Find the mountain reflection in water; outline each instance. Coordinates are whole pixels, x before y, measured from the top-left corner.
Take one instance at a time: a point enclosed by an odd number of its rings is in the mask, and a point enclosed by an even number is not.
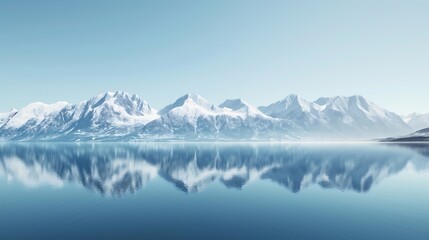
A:
[[[0,145],[0,176],[6,176],[7,181],[18,181],[26,186],[33,187],[48,185],[59,187],[69,183],[77,183],[92,191],[107,195],[120,196],[127,192],[132,193],[142,188],[154,178],[161,177],[184,192],[198,192],[214,181],[219,181],[229,188],[241,189],[252,181],[267,180],[276,183],[293,192],[298,192],[310,185],[317,184],[324,188],[333,188],[343,190],[353,190],[357,192],[365,192],[388,176],[396,174],[407,168],[418,170],[429,169],[429,148],[425,145],[339,144],[335,145],[297,144],[180,144],[167,143],[147,144],[69,144],[37,143],[6,143]]]

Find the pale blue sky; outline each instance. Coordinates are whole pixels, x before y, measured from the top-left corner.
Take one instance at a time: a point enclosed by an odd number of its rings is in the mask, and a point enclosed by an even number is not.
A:
[[[0,0],[0,111],[6,111],[13,107],[20,108],[32,101],[54,102],[61,100],[77,102],[106,91],[122,90],[137,94],[159,109],[187,92],[198,93],[217,105],[225,99],[241,97],[256,105],[265,105],[283,98],[289,94],[294,93],[310,100],[325,96],[362,94],[389,110],[401,113],[414,112],[429,112],[429,1],[405,0],[401,1],[387,0],[368,1],[324,0],[293,1],[255,0],[194,0],[110,1],[104,0],[42,1]]]

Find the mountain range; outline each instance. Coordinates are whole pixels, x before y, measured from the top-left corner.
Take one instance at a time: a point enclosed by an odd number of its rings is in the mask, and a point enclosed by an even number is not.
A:
[[[0,140],[5,141],[150,141],[177,140],[194,141],[199,140],[218,141],[285,141],[342,140],[363,140],[403,135],[409,133],[414,129],[416,120],[409,120],[382,108],[362,96],[338,97],[324,97],[312,102],[295,95],[290,95],[281,100],[266,106],[257,107],[241,99],[229,99],[218,105],[214,105],[204,98],[196,94],[186,94],[158,111],[137,95],[131,95],[125,92],[119,91],[102,94],[77,104],[59,102],[52,104],[32,103],[19,110],[14,109],[5,113],[0,113]]]

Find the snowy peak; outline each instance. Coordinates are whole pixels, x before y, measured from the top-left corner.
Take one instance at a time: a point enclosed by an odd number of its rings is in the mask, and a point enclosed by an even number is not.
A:
[[[320,106],[323,111],[329,115],[335,113],[340,114],[344,117],[348,118],[352,118],[357,121],[363,123],[361,120],[376,122],[386,121],[389,123],[394,123],[400,125],[404,125],[404,123],[398,115],[388,111],[378,106],[369,100],[363,97],[358,95],[354,95],[349,97],[339,96],[328,98],[320,98],[314,102]]]
[[[324,97],[312,102],[300,98],[296,95],[290,95],[282,100],[265,107],[258,108],[266,114],[274,118],[289,119],[309,132],[315,133],[318,132],[323,136],[333,136],[341,138],[348,137],[359,139],[366,139],[378,136],[387,136],[390,134],[400,134],[409,131],[407,124],[396,114],[383,109],[362,96],[356,95],[348,97],[341,96],[331,97]]]
[[[277,118],[288,118],[292,115],[296,116],[296,115],[304,113],[308,113],[313,114],[317,116],[320,114],[320,110],[319,106],[300,97],[296,95],[292,94],[281,100],[268,106],[258,108],[262,111],[262,112],[272,117]]]
[[[91,128],[98,128],[121,127],[140,125],[143,125],[157,118],[158,117],[156,109],[151,108],[149,104],[136,95],[131,95],[122,91],[118,91],[116,92],[108,92],[104,94],[101,94],[87,101],[81,103],[77,105],[72,109],[74,118],[76,121],[76,127],[80,129]]]
[[[114,105],[122,107],[125,112],[130,115],[143,116],[147,114],[150,115],[156,113],[156,110],[150,107],[148,103],[140,98],[138,95],[131,95],[125,92],[118,91],[116,92],[109,92],[104,95],[103,99],[104,103],[112,106]]]
[[[291,94],[281,101],[280,102],[287,108],[298,108],[305,112],[309,112],[312,110],[318,108],[314,104],[302,98],[297,95],[293,94]]]
[[[219,105],[219,107],[224,108],[228,108],[235,111],[243,108],[247,108],[249,107],[248,103],[244,101],[241,99],[227,99],[227,100],[223,102],[223,103]]]
[[[199,112],[210,112],[217,109],[216,106],[212,105],[209,101],[199,95],[195,94],[187,94],[179,98],[173,103],[169,105],[168,105],[159,111],[159,114],[161,115],[171,112],[169,111],[173,111],[179,114],[183,114]]]
[[[342,106],[346,105],[345,100],[346,102],[345,97],[335,96],[337,97],[322,97],[313,102],[318,105],[324,110],[329,106],[336,105],[334,104]]]
[[[264,134],[268,135],[272,132],[274,134],[281,135],[278,130],[276,125],[277,121],[263,114],[255,107],[240,99],[227,100],[218,107],[212,104],[205,99],[198,95],[192,94],[186,94],[160,111],[160,118],[147,124],[143,130],[144,137],[149,138],[157,137],[161,138],[166,137],[172,139],[245,139],[256,138]],[[289,127],[285,120],[284,128]]]
[[[225,108],[231,111],[239,113],[243,113],[250,116],[258,116],[256,115],[267,117],[264,113],[262,113],[259,109],[245,101],[241,99],[228,99],[220,105],[218,106],[221,108],[225,109]]]
[[[417,130],[429,127],[429,113],[425,114],[415,113],[411,113],[400,117],[414,130]]]
[[[320,98],[314,102],[316,104],[320,106],[322,110],[329,109],[330,109],[338,111],[345,112],[349,111],[349,109],[354,107],[358,107],[366,111],[370,111],[370,107],[376,108],[380,108],[367,99],[361,96],[357,95],[352,95],[354,96],[347,97],[343,96],[329,97],[324,97]]]
[[[150,138],[154,136],[167,136],[170,138],[174,138],[180,135],[185,135],[188,137],[192,136],[194,138],[198,136],[200,132],[200,128],[204,128],[204,131],[212,133],[216,131],[214,125],[213,119],[218,109],[204,98],[196,94],[187,94],[177,99],[174,103],[168,105],[159,111],[159,118],[146,124],[142,131],[145,136],[143,138]]]
[[[57,113],[69,104],[66,102],[59,102],[52,104],[47,104],[40,102],[36,102],[28,105],[18,111],[5,123],[4,127],[9,128],[18,128],[22,127],[31,121],[34,125],[35,124],[39,123],[45,119],[49,116]]]
[[[341,96],[320,98],[312,103],[294,94],[267,106],[258,108],[241,99],[228,99],[217,107],[198,94],[186,94],[164,108],[159,112],[138,96],[121,91],[104,93],[78,104],[71,104],[60,102],[54,104],[32,103],[18,111],[14,110],[6,113],[0,113],[0,140],[58,140],[65,141],[122,140],[179,139],[253,139],[257,140],[268,139],[284,140],[293,139],[371,139],[404,134],[411,132],[411,128],[396,114],[383,109],[362,96],[357,95],[348,97]],[[405,117],[409,124],[418,129],[429,127],[429,115],[413,114]]]
[[[141,128],[147,123],[159,117],[156,110],[150,107],[149,104],[136,95],[131,95],[125,92],[118,91],[104,93],[78,104],[69,104],[65,102],[59,102],[54,104],[32,103],[13,114],[13,116],[8,118],[0,116],[0,138],[4,139],[19,140],[51,140],[55,139],[68,140],[94,139],[94,136],[101,137],[109,137],[128,134],[137,128]]]

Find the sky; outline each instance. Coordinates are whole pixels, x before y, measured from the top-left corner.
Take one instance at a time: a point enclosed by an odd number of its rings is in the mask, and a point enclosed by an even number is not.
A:
[[[39,101],[49,103],[58,101],[79,102],[104,92],[121,90],[138,95],[149,102],[151,106],[160,109],[186,93],[198,93],[216,105],[229,98],[242,98],[257,106],[266,105],[284,98],[290,94],[296,94],[308,100],[315,100],[320,96],[363,95],[384,108],[402,114],[412,112],[429,113],[429,1],[425,0],[347,0],[289,0],[174,0],[122,1],[110,0],[58,0],[46,1],[0,0],[0,113],[13,108],[21,108],[31,102]]]

